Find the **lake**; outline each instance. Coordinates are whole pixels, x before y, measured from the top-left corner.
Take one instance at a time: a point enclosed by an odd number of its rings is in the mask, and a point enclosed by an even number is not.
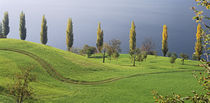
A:
[[[183,52],[188,54],[191,56],[194,50],[196,30],[197,24],[191,19],[194,15],[193,11],[190,8],[195,5],[194,0],[0,0],[0,20],[2,20],[4,11],[9,11],[10,27],[10,32],[7,38],[15,38],[19,39],[19,17],[21,10],[26,14],[26,18],[27,36],[26,40],[29,41],[40,43],[40,35],[42,15],[45,14],[47,19],[48,31],[48,41],[47,45],[66,50],[65,39],[66,33],[65,35],[67,20],[70,16],[73,20],[74,36],[74,47],[81,47],[85,44],[96,46],[97,27],[99,20],[102,24],[102,28],[104,31],[104,41],[107,42],[112,39],[118,39],[122,41],[122,53],[127,53],[129,50],[129,31],[132,19],[134,20],[136,25],[137,39],[137,47],[140,47],[142,42],[146,38],[152,38],[156,45],[156,49],[158,53],[162,55],[161,51],[162,27],[165,23],[168,27],[168,41],[169,51],[179,53]]]

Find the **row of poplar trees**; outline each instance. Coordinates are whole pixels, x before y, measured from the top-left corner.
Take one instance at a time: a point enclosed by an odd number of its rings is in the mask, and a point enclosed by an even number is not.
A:
[[[133,58],[134,66],[135,64],[136,43],[136,27],[134,22],[133,20],[131,26],[130,30],[130,34],[129,39],[130,37],[129,44],[129,52],[131,56]],[[197,58],[199,61],[202,54],[202,41],[201,43],[202,28],[200,24],[198,24],[197,28],[196,39],[195,48],[195,52],[194,54]],[[73,45],[73,40],[74,42],[73,35],[73,23],[71,18],[69,18],[67,23],[66,34],[66,41],[67,49],[70,51]],[[6,12],[4,13],[4,17],[3,19],[1,24],[0,22],[0,38],[7,38],[7,34],[8,35],[10,30],[9,23],[9,17],[8,12]],[[47,21],[45,17],[45,15],[43,15],[42,20],[40,36],[41,42],[42,44],[46,45],[48,40],[47,33],[48,30]],[[26,39],[26,34],[27,30],[26,29],[26,25],[25,14],[22,12],[21,12],[20,16],[19,33],[21,41]],[[103,49],[103,39],[104,33],[102,29],[101,28],[101,24],[99,21],[97,31],[97,38],[96,45],[98,52],[100,52],[101,53]],[[168,39],[167,26],[165,25],[163,25],[162,40],[162,49],[163,56],[167,56],[166,55],[168,51]]]

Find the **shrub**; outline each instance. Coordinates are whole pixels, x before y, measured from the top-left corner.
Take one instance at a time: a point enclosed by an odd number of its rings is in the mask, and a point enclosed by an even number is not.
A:
[[[96,47],[88,46],[89,45],[84,45],[84,46],[80,53],[82,54],[86,54],[88,58],[93,54],[97,52],[97,51]]]
[[[114,58],[117,58],[121,55],[117,52],[114,52],[113,55]]]
[[[177,57],[176,53],[172,53],[171,57],[170,58],[170,62],[171,64],[175,63],[175,62],[177,58]]]
[[[29,84],[34,81],[36,80],[35,76],[30,73],[33,68],[30,68],[20,74],[17,74],[14,78],[15,82],[13,84],[9,84],[9,88],[10,94],[14,96],[17,102],[18,103],[22,103],[24,100],[29,99],[33,99],[34,92],[32,88],[31,88]]]
[[[141,55],[143,54],[138,54],[136,59],[137,61],[142,62],[144,59],[145,58]]]
[[[167,52],[167,57],[171,57],[172,53],[171,52]]]
[[[184,65],[184,60],[187,60],[189,58],[187,54],[182,53],[181,52],[180,57],[183,59],[181,60],[183,65]]]

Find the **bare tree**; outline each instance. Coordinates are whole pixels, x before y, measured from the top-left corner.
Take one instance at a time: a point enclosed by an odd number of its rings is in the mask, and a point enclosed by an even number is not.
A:
[[[149,54],[153,54],[155,48],[155,44],[153,42],[152,38],[145,38],[141,46],[141,51],[146,51],[148,55]]]
[[[114,52],[113,52],[113,48],[108,43],[104,43],[104,52],[106,52],[108,56],[110,61],[111,61],[111,58]],[[103,60],[103,64],[105,62],[105,60]],[[102,56],[105,57],[105,56]],[[105,54],[104,55],[105,55]],[[105,58],[104,59],[105,59]]]
[[[113,47],[114,52],[116,52],[120,53],[121,51],[120,44],[121,46],[121,41],[116,39],[113,39],[109,41],[109,45],[110,45],[112,49]]]
[[[109,41],[109,44],[105,43],[104,42],[104,46],[103,49],[104,47],[103,51],[104,49],[103,59],[103,63],[105,63],[105,52],[106,52],[111,62],[111,57],[114,56],[112,57],[117,58],[121,55],[119,54],[121,51],[121,47],[120,49],[121,41],[116,39],[113,39]]]

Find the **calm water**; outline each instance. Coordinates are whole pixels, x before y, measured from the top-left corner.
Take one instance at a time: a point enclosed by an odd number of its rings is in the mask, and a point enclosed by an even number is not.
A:
[[[190,8],[195,5],[194,0],[0,0],[0,19],[2,19],[4,11],[9,11],[10,25],[11,29],[8,38],[19,38],[19,15],[22,10],[24,11],[26,15],[27,37],[26,41],[30,41],[40,43],[40,37],[41,23],[42,15],[45,14],[48,22],[48,45],[65,50],[66,49],[65,40],[65,35],[66,25],[68,17],[70,17],[73,19],[74,31],[74,47],[81,47],[85,44],[95,46],[96,38],[97,23],[100,21],[102,23],[102,27],[104,31],[104,41],[106,42],[114,38],[122,40],[122,46],[123,53],[127,53],[129,46],[129,32],[131,21],[134,20],[136,25],[137,39],[137,47],[140,47],[142,40],[147,37],[151,37],[155,42],[157,51],[161,54],[161,41],[162,25],[167,23],[168,29],[168,35],[169,51],[178,53],[183,52],[187,53],[190,55],[193,53],[194,43],[195,42],[196,24],[192,19],[194,14]]]

